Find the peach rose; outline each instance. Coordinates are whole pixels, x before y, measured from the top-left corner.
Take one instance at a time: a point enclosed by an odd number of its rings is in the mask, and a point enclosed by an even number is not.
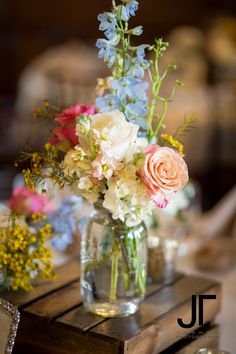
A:
[[[155,144],[153,144],[148,146],[146,150],[146,158],[145,163],[140,175],[147,188],[148,194],[158,207],[164,208],[168,203],[168,198],[167,196],[169,192],[176,192],[184,187],[188,181],[188,171],[187,166],[185,162],[179,153],[171,148],[167,147],[161,147]]]

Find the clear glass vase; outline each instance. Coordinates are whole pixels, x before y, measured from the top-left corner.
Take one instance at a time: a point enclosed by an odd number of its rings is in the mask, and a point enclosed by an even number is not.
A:
[[[114,220],[109,212],[98,204],[95,209],[87,224],[86,230],[82,236],[81,251],[81,291],[85,308],[89,311],[106,317],[127,316],[136,312],[145,295],[147,266],[147,230],[145,224],[141,223],[133,227],[127,227],[122,221]]]

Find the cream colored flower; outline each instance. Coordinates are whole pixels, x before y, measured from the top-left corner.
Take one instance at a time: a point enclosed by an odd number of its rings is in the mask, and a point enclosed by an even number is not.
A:
[[[100,190],[98,186],[94,180],[91,176],[84,176],[79,179],[79,184],[78,182],[77,186],[79,193],[79,195],[81,195],[91,203],[95,203],[98,199]]]
[[[123,161],[129,153],[130,148],[136,139],[139,127],[137,125],[127,122],[124,114],[117,110],[109,112],[97,114],[93,116],[92,123],[92,128],[96,143],[100,146],[100,150],[101,150],[103,154],[118,161]]]
[[[92,163],[93,173],[93,177],[99,179],[97,180],[101,180],[105,177],[107,179],[111,178],[111,175],[112,177],[114,171],[116,171],[120,170],[123,166],[123,164],[115,159],[109,158],[106,156],[102,155],[102,153],[100,152]]]
[[[148,142],[146,138],[137,137],[137,139],[131,145],[129,150],[127,154],[125,159],[125,163],[129,163],[132,162],[135,166],[139,167],[142,166],[146,156],[145,151],[148,145]]]
[[[68,176],[72,176],[75,174],[79,177],[80,177],[91,174],[92,173],[92,169],[90,161],[85,158],[84,154],[82,159],[78,157],[81,156],[81,152],[78,153],[78,150],[76,146],[75,149],[71,150],[66,154],[63,162],[63,166],[64,174]]]
[[[84,176],[86,177],[81,177],[78,184],[78,188],[82,190],[87,190],[93,187],[93,184],[91,180],[88,176]]]
[[[64,174],[70,176],[72,176],[76,171],[76,163],[74,159],[73,160],[74,150],[71,150],[65,155],[63,163]]]
[[[105,194],[103,206],[111,212],[114,219],[119,219],[126,222],[127,226],[133,226],[138,224],[144,219],[146,215],[150,213],[155,206],[155,205],[150,199],[147,194],[145,185],[140,180],[136,175],[133,167],[127,170],[123,170],[115,176],[111,178],[108,182],[108,189]]]

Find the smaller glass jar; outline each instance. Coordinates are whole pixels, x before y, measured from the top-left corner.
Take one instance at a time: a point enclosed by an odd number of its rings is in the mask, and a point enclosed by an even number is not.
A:
[[[195,353],[196,354],[232,354],[227,351],[211,348],[200,348],[202,349],[198,349]]]
[[[4,278],[2,269],[0,267],[0,288],[3,287],[4,283]]]
[[[168,285],[173,281],[176,275],[176,265],[178,249],[179,245],[177,240],[173,239],[162,239],[157,236],[153,236],[149,235],[148,238],[148,283],[159,283]]]
[[[143,222],[133,227],[127,227],[126,224],[118,220],[113,220],[111,214],[108,210],[97,204],[94,212],[89,220],[85,231],[82,236],[81,249],[81,291],[85,308],[89,311],[106,317],[123,316],[127,316],[135,313],[144,297],[146,287],[147,259],[147,229]]]

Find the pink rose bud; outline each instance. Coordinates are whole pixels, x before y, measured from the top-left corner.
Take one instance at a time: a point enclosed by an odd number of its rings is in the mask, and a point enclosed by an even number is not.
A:
[[[14,188],[12,196],[10,200],[9,201],[9,208],[19,214],[22,214],[27,216],[31,216],[33,213],[38,212],[44,214],[48,212],[52,211],[52,206],[49,200],[47,195],[43,194],[42,195],[33,190],[28,190],[27,188],[18,186]]]
[[[89,115],[94,115],[94,105],[86,106],[82,104],[77,104],[73,106],[66,109],[61,113],[56,115],[54,121],[59,125],[51,133],[55,136],[49,140],[49,143],[54,144],[62,143],[66,142],[70,144],[68,144],[68,149],[78,144],[78,138],[76,134],[76,117],[80,116],[80,115],[85,113]]]

